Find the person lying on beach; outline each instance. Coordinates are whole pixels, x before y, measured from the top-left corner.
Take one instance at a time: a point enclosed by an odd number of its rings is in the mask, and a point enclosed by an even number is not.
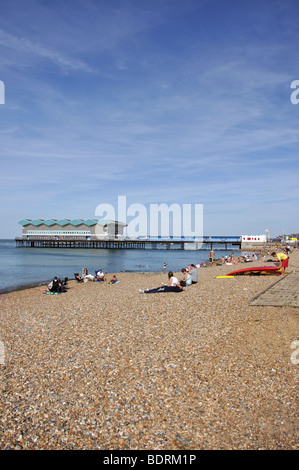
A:
[[[168,271],[168,285],[163,286],[153,289],[148,289],[144,291],[143,290],[139,290],[140,293],[144,293],[148,294],[152,293],[169,292],[179,292],[183,291],[183,289],[179,281],[173,274],[174,273],[170,271],[169,273]]]
[[[182,268],[181,272],[183,273],[184,277],[181,281],[180,279],[180,285],[183,286],[187,286],[191,285],[192,281],[191,279],[191,275],[189,273],[186,268]]]
[[[83,278],[78,274],[80,273],[75,273],[75,279],[79,282],[83,282]]]
[[[113,284],[117,282],[118,282],[118,280],[116,276],[117,275],[113,275],[112,279],[107,283],[109,284]]]

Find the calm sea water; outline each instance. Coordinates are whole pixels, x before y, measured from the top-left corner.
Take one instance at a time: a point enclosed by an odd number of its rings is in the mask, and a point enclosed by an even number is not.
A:
[[[73,280],[75,271],[81,273],[85,266],[92,275],[95,270],[101,269],[105,272],[112,274],[123,270],[127,272],[158,272],[163,270],[163,263],[167,263],[167,270],[177,271],[191,263],[203,262],[208,260],[209,250],[168,250],[164,249],[150,250],[84,249],[22,248],[17,248],[14,240],[0,240],[0,293],[12,291],[27,286],[43,284],[49,281],[55,276],[62,278],[67,277]],[[232,251],[219,250],[214,250],[217,258],[230,253]]]

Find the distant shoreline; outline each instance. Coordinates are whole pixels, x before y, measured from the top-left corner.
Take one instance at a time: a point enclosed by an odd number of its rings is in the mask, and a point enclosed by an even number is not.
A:
[[[33,288],[41,287],[46,285],[50,282],[50,278],[48,281],[40,282],[34,282],[18,286],[14,286],[2,289],[0,287],[0,295],[2,295],[10,293],[17,292]]]

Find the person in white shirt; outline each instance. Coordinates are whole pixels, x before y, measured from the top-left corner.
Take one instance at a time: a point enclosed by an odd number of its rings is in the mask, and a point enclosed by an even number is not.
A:
[[[173,274],[174,273],[170,271],[169,273],[168,271],[168,285],[157,288],[144,291],[140,290],[139,291],[140,293],[144,293],[151,294],[149,293],[169,292],[179,292],[183,291],[183,289],[179,281]]]
[[[97,272],[97,280],[105,282],[106,280],[105,276],[101,269]]]
[[[88,272],[87,268],[84,268],[82,271],[82,276],[84,283],[91,281],[95,281],[95,276],[94,276],[90,274],[88,274]]]

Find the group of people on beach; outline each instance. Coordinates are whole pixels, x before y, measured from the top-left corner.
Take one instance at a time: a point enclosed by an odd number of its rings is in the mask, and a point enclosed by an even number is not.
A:
[[[258,257],[256,253],[251,254],[253,255],[248,255],[246,254],[242,256],[235,258],[233,252],[230,256],[226,255],[221,257],[221,263],[223,264],[230,265],[242,263],[257,261],[258,259]]]
[[[167,285],[163,285],[157,288],[144,290],[139,289],[139,292],[148,294],[152,293],[169,292],[182,292],[184,286],[190,286],[198,282],[198,270],[194,264],[190,264],[187,268],[182,268],[181,271],[184,277],[180,280],[175,276],[172,271],[168,271],[168,281]]]
[[[63,281],[55,276],[52,281],[48,284],[48,292],[53,293],[61,293],[66,292],[66,288],[68,280],[67,276]]]
[[[82,270],[82,274],[80,277],[79,273],[75,273],[75,279],[79,282],[96,282],[94,281],[101,282],[107,282],[106,276],[105,275],[102,270],[102,269],[97,270],[99,271],[95,271],[95,275],[89,274],[87,268],[83,268]],[[113,284],[119,281],[118,280],[116,276],[117,275],[113,275],[111,280],[107,283],[109,284]]]

